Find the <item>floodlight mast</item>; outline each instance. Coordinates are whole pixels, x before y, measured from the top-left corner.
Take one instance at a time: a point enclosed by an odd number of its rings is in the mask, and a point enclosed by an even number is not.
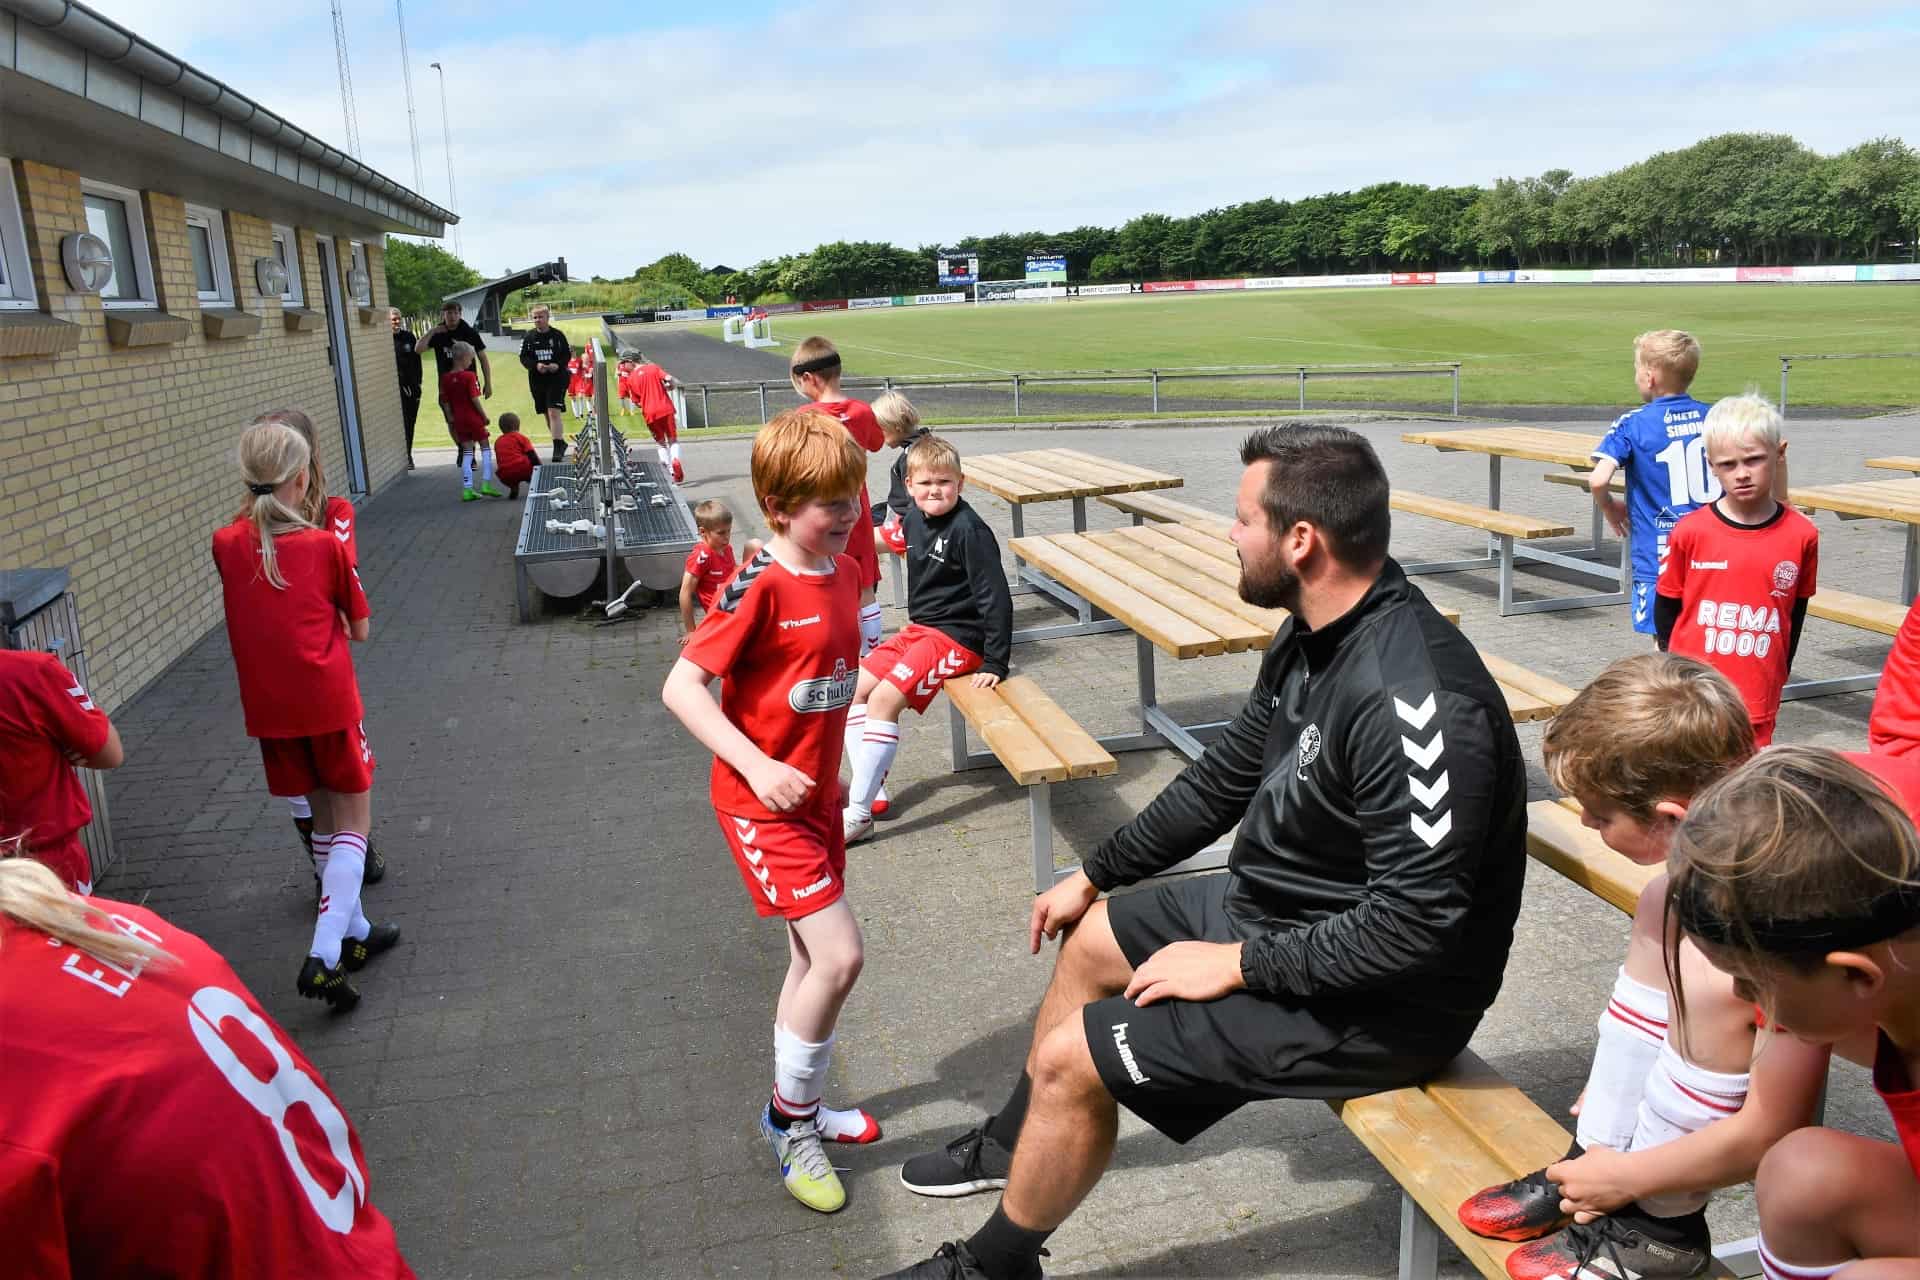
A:
[[[396,17],[399,35],[399,47],[402,67],[404,92],[407,107],[415,190],[420,191],[424,189],[424,172],[410,68],[410,60],[404,23],[403,0],[395,0]]]
[[[454,172],[451,157],[450,120],[446,100],[444,68],[438,60],[429,64],[439,75],[439,85],[443,116],[443,146],[445,154],[449,189],[449,205],[457,215],[458,203],[454,180]],[[457,222],[450,228],[456,258],[461,256],[460,235]]]
[[[342,103],[346,142],[349,153],[357,159],[361,154],[361,144],[356,115],[343,13],[339,0],[331,0],[331,13],[337,60],[337,70]]]

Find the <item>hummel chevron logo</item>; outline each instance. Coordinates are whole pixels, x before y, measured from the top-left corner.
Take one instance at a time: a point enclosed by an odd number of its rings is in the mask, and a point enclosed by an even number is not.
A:
[[[1431,741],[1423,746],[1404,735],[1401,740],[1403,752],[1421,769],[1429,768],[1438,759],[1444,748],[1444,733],[1437,730]]]
[[[1396,714],[1416,731],[1424,729],[1436,710],[1436,697],[1431,691],[1418,707],[1411,706],[1396,696],[1393,700]]]
[[[1407,775],[1410,791],[1422,807],[1430,810],[1438,807],[1448,794],[1449,788],[1449,775],[1444,769],[1431,785],[1423,784],[1411,774]]]
[[[1441,814],[1437,820],[1430,824],[1426,822],[1417,814],[1412,816],[1410,821],[1413,832],[1431,849],[1447,836],[1451,829],[1451,810]]]
[[[67,690],[68,694],[80,702],[81,709],[90,711],[95,709],[95,705],[81,685],[77,684]]]
[[[915,687],[916,696],[930,696],[941,683],[959,670],[962,660],[958,652],[950,649]]]

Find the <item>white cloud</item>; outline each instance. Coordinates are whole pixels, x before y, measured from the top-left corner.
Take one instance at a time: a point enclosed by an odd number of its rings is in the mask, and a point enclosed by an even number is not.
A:
[[[1498,0],[1448,7],[1366,0],[1343,6],[1260,4],[1215,19],[1129,66],[1062,66],[1063,59],[1008,58],[993,32],[1070,32],[1109,13],[1078,0],[995,1],[970,7],[960,40],[951,22],[861,0],[788,7],[760,28],[639,30],[627,24],[548,37],[504,33],[525,11],[447,21],[435,0],[408,7],[427,196],[446,199],[435,57],[445,60],[465,256],[488,274],[564,253],[578,274],[619,275],[670,250],[736,265],[832,239],[885,239],[909,246],[979,232],[1113,224],[1144,210],[1182,213],[1267,195],[1290,198],[1390,179],[1468,184],[1560,166],[1591,174],[1729,129],[1783,131],[1830,152],[1920,117],[1920,23],[1895,4],[1832,0],[1813,24],[1803,6],[1757,0],[1732,20],[1721,7],[1629,0],[1587,8]],[[207,0],[96,0],[135,30],[333,141],[342,134],[329,26],[264,5],[261,57],[233,43],[230,10]],[[402,182],[414,181],[390,3],[352,0],[348,20],[364,159]]]

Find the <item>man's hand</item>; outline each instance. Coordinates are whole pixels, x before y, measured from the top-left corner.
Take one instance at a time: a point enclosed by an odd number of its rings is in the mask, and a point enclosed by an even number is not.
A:
[[[490,379],[483,385],[482,395],[483,399],[490,399],[493,390]]]
[[[974,674],[971,681],[972,687],[982,689],[991,689],[997,686],[1001,681],[1001,676],[982,671]]]
[[[1241,945],[1182,940],[1163,947],[1136,970],[1124,994],[1141,1007],[1169,998],[1198,1002],[1212,1001],[1244,987],[1241,969]]]
[[[812,778],[789,765],[771,759],[767,759],[745,771],[746,780],[761,803],[777,812],[788,812],[799,807],[815,785]]]
[[[1545,1177],[1558,1185],[1562,1198],[1562,1211],[1574,1214],[1578,1222],[1585,1223],[1616,1210],[1638,1198],[1629,1185],[1630,1161],[1626,1154],[1610,1148],[1596,1145],[1588,1148],[1579,1158],[1557,1162],[1545,1169]]]
[[[1099,891],[1082,871],[1077,871],[1035,899],[1030,918],[1030,953],[1038,954],[1043,936],[1050,940],[1081,918],[1099,896]]]

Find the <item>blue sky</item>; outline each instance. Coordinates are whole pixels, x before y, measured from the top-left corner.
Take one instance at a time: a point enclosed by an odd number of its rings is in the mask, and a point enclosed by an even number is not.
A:
[[[1181,214],[1263,196],[1293,198],[1387,179],[1473,184],[1560,167],[1591,174],[1725,130],[1783,131],[1827,152],[1888,132],[1920,144],[1920,8],[1881,0],[1748,0],[1739,6],[1636,0],[1575,8],[1521,0],[1465,0],[1450,6],[1361,0],[1341,4],[1050,0],[978,0],[956,17],[923,17],[877,0],[578,6],[404,0],[427,197],[448,202],[436,59],[444,62],[463,256],[487,275],[562,254],[579,274],[621,275],[672,250],[737,266],[832,239],[884,239],[910,246],[982,233],[1118,223],[1141,211]],[[90,0],[96,9],[334,143],[344,144],[330,21],[323,3],[253,5],[237,35],[232,0]],[[363,159],[403,183],[414,183],[392,0],[347,0],[346,17]]]

